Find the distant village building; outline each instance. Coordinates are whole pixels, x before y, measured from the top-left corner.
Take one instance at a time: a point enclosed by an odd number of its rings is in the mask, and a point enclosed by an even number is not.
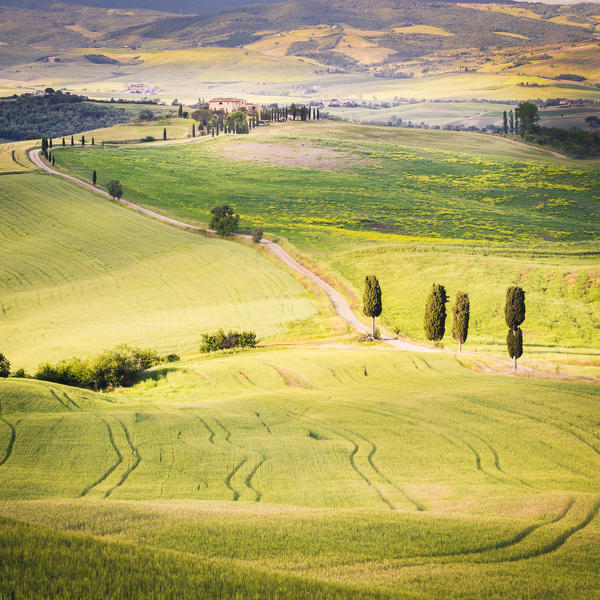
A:
[[[209,101],[209,111],[222,111],[227,114],[241,110],[252,111],[256,110],[256,105],[250,104],[246,100],[237,98],[214,98]]]

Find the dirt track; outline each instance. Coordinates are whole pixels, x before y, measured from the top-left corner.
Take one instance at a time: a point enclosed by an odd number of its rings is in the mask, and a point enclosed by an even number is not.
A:
[[[302,265],[277,244],[271,241],[264,239],[260,242],[276,257],[287,266],[305,277],[325,293],[331,302],[336,313],[354,329],[359,332],[365,334],[370,333],[370,327],[360,321],[354,313],[345,297],[331,285]],[[214,232],[161,214],[124,199],[116,199],[119,203],[143,214],[168,224],[182,229],[204,233],[214,233]],[[44,162],[40,156],[41,150],[37,149],[30,152],[30,158],[34,164],[47,172],[64,178],[103,196],[109,199],[114,200],[108,193],[89,183],[56,170]],[[433,348],[388,337],[382,337],[385,343],[398,349],[416,352],[437,352]],[[237,237],[251,238],[251,236],[236,233]]]

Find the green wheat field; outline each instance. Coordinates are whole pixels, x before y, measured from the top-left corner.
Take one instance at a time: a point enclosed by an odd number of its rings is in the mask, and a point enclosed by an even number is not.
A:
[[[574,161],[506,140],[476,134],[402,130],[323,122],[260,127],[247,136],[227,136],[171,145],[158,143],[54,147],[56,167],[89,181],[96,169],[100,188],[119,178],[126,198],[191,223],[207,225],[211,207],[226,202],[239,212],[244,233],[258,227],[344,293],[359,314],[365,273],[376,273],[383,288],[382,328],[395,329],[400,337],[422,343],[425,296],[434,282],[469,293],[472,309],[469,337],[460,356],[448,331],[439,352],[404,352],[375,342],[363,343],[335,314],[324,295],[251,242],[223,240],[169,227],[32,166],[25,150],[37,142],[0,146],[0,349],[16,368],[33,374],[40,363],[77,356],[86,359],[123,342],[179,354],[182,359],[146,371],[142,380],[131,388],[100,393],[17,376],[0,380],[0,598],[121,599],[445,599],[575,600],[600,596],[600,325],[600,179],[597,161]],[[526,291],[525,351],[518,376],[507,375],[503,305],[505,289],[520,284]],[[201,335],[219,328],[256,331],[261,341],[257,349],[200,354]],[[149,130],[138,124],[94,133],[97,141],[137,141]],[[177,119],[169,136],[187,142],[192,121]]]

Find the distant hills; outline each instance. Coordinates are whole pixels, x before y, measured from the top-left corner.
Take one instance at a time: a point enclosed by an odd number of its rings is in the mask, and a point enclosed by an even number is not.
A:
[[[43,3],[39,0],[25,0],[16,8],[0,8],[0,43],[9,47],[27,46],[65,48],[89,47],[130,48],[152,47],[166,49],[210,46],[228,48],[241,47],[270,56],[303,58],[331,69],[350,70],[371,70],[384,77],[404,77],[411,68],[406,61],[421,60],[419,68],[423,73],[432,72],[450,58],[458,65],[465,64],[476,55],[478,68],[496,51],[512,51],[531,50],[553,44],[599,42],[600,14],[597,3],[566,6],[505,1],[500,3],[439,0],[292,0],[249,5],[248,0],[225,0],[212,4],[204,0],[178,0],[168,3],[151,0],[68,0],[70,5]],[[521,58],[517,55],[506,60],[518,67]]]

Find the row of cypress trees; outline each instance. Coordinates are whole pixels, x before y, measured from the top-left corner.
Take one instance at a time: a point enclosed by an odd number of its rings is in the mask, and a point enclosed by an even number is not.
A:
[[[507,348],[509,356],[513,361],[514,369],[517,370],[517,359],[523,355],[523,340],[521,326],[525,319],[525,292],[521,287],[513,286],[507,289],[505,307],[505,321],[509,329],[507,336]],[[446,308],[448,297],[444,286],[434,283],[426,301],[424,320],[424,328],[427,339],[433,343],[442,340],[445,334],[447,313]],[[453,323],[451,335],[458,342],[460,351],[468,336],[470,313],[470,302],[467,292],[458,291],[452,309]],[[363,313],[372,318],[371,336],[375,339],[375,318],[381,315],[382,309],[381,287],[376,275],[366,275],[363,296]]]

